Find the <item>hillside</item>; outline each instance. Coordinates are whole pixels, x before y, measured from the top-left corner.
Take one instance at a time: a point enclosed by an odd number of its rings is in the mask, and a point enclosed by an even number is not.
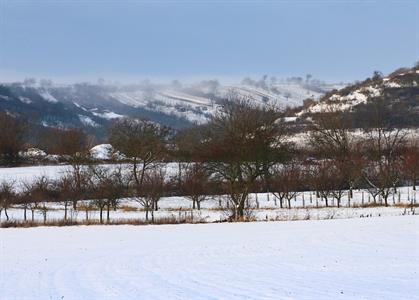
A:
[[[327,84],[317,81],[303,82],[302,79],[266,83],[265,79],[260,81],[244,80],[241,84],[233,85],[223,85],[215,80],[203,81],[195,84],[183,85],[175,81],[171,84],[154,84],[147,81],[137,84],[109,84],[101,82],[97,84],[83,83],[68,85],[58,85],[45,80],[38,83],[33,80],[17,83],[0,84],[0,111],[5,111],[13,115],[22,116],[36,124],[52,127],[81,127],[96,135],[103,135],[108,124],[114,119],[126,116],[132,117],[145,118],[177,128],[189,127],[194,123],[203,124],[217,111],[218,105],[232,94],[254,101],[263,105],[274,105],[281,108],[301,106],[305,98],[313,98],[317,99],[337,86]]]
[[[317,114],[340,111],[351,117],[354,127],[361,127],[367,125],[369,117],[375,112],[377,103],[381,104],[386,108],[388,121],[392,126],[399,127],[419,127],[419,66],[412,68],[402,68],[384,77],[377,73],[373,77],[352,85],[346,87],[340,90],[334,90],[327,93],[317,102],[312,102],[311,104],[301,108],[295,115],[303,119],[309,119]]]
[[[82,83],[67,85],[54,84],[48,81],[0,84],[0,110],[18,116],[22,116],[37,125],[45,127],[82,127],[89,133],[99,137],[104,137],[108,126],[112,120],[126,116],[149,119],[176,128],[185,128],[195,123],[203,124],[216,112],[221,102],[233,95],[253,101],[261,105],[273,105],[283,109],[291,107],[290,120],[300,125],[307,125],[316,114],[337,111],[341,111],[351,118],[352,126],[356,128],[365,126],[378,100],[385,104],[389,112],[388,119],[395,127],[419,127],[419,70],[417,66],[413,68],[401,68],[385,77],[378,74],[361,82],[347,86],[323,83],[317,80],[303,80],[299,77],[282,80],[267,80],[266,76],[259,80],[245,79],[239,84],[224,85],[215,80],[202,81],[194,84],[183,85],[176,81],[170,84],[155,84],[147,81],[137,84],[111,84],[100,82],[96,84]],[[297,126],[299,132],[306,126]]]

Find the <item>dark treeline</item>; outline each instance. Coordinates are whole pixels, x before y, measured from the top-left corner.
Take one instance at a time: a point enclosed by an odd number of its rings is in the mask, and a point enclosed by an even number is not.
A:
[[[280,111],[273,107],[257,106],[246,100],[227,101],[209,123],[175,132],[169,128],[146,120],[130,119],[119,119],[110,127],[108,139],[119,159],[119,164],[108,167],[91,160],[89,153],[90,139],[80,130],[51,129],[43,142],[47,150],[62,155],[71,166],[71,172],[55,181],[41,176],[31,183],[3,182],[0,187],[0,210],[7,214],[7,209],[14,204],[24,208],[24,219],[33,219],[34,209],[42,209],[46,221],[47,202],[57,202],[64,205],[66,220],[68,207],[75,209],[87,211],[93,207],[100,211],[100,222],[109,221],[109,211],[118,207],[120,199],[128,197],[136,201],[146,212],[146,219],[154,222],[154,211],[159,209],[158,201],[164,196],[183,195],[190,199],[197,210],[210,195],[226,195],[230,220],[244,220],[250,208],[248,199],[250,194],[256,192],[268,192],[281,207],[291,208],[291,201],[300,191],[311,190],[329,206],[332,198],[339,208],[346,192],[351,199],[353,189],[362,189],[368,192],[376,204],[389,205],[390,196],[397,192],[398,187],[407,183],[415,188],[419,174],[419,139],[407,135],[406,131],[391,127],[388,108],[383,102],[377,101],[365,127],[354,131],[346,114],[336,111],[320,113],[314,117],[306,140],[292,142],[290,125],[282,120]],[[0,114],[0,126],[5,129],[0,132],[0,155],[4,162],[18,160],[18,153],[23,149],[26,124],[5,114]],[[178,171],[176,176],[167,176],[166,162],[177,162]],[[15,193],[14,185],[24,186]]]

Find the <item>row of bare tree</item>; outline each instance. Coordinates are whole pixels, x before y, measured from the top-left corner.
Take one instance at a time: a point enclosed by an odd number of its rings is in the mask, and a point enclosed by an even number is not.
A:
[[[102,212],[106,210],[108,221],[110,208],[116,208],[119,198],[128,197],[135,199],[146,210],[146,218],[154,218],[154,211],[158,209],[158,201],[164,195],[185,195],[193,201],[193,207],[199,209],[202,201],[212,194],[226,194],[232,211],[231,219],[244,219],[250,193],[263,191],[273,193],[282,208],[284,200],[289,202],[301,190],[313,190],[329,205],[329,199],[336,199],[339,207],[345,190],[349,190],[351,198],[353,189],[360,188],[367,190],[375,200],[381,198],[387,206],[389,196],[396,192],[397,187],[407,183],[416,186],[416,181],[419,176],[419,146],[417,137],[408,136],[405,130],[393,128],[388,122],[386,107],[378,102],[368,128],[352,130],[346,115],[338,111],[329,111],[317,114],[305,140],[290,142],[290,123],[284,122],[276,107],[258,106],[246,100],[235,99],[227,102],[208,124],[187,129],[175,133],[170,128],[148,121],[128,118],[117,120],[109,130],[109,142],[118,153],[125,155],[127,164],[114,168],[107,168],[91,163],[86,143],[80,142],[66,155],[73,171],[70,175],[53,182],[42,178],[24,188],[17,198],[30,206],[47,201],[58,201],[64,203],[65,207],[72,203],[75,209],[78,200],[89,199],[99,209],[102,222]],[[166,161],[178,161],[178,175],[176,180],[167,180],[163,166]],[[7,199],[13,189],[4,182],[0,199]],[[79,141],[83,135],[71,135],[73,141]],[[5,211],[7,205],[1,204]]]

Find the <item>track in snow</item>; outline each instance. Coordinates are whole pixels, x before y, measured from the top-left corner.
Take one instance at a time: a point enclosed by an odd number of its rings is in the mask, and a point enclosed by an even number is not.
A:
[[[380,218],[319,221],[219,224],[202,225],[120,226],[12,229],[0,229],[1,246],[0,259],[0,283],[1,299],[122,299],[336,299],[419,299],[419,217],[413,216]]]

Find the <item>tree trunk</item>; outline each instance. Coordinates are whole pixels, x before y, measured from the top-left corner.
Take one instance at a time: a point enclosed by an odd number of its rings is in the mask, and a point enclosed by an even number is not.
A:
[[[27,219],[27,209],[25,205],[24,207],[24,219],[25,223]]]
[[[178,165],[178,189],[181,190],[182,186],[182,164],[179,160]]]
[[[137,173],[137,164],[136,159],[134,156],[133,167],[133,173],[135,181],[136,181],[137,187],[138,188],[140,184]]]
[[[287,198],[288,205],[288,209],[291,209],[291,199],[289,198]]]
[[[34,221],[34,209],[31,209],[31,219],[33,223]]]
[[[7,212],[7,208],[4,208],[5,216],[6,216],[6,220],[9,221],[9,217]]]
[[[65,220],[67,220],[67,203],[69,202],[65,201],[64,206],[65,206],[64,219]]]
[[[143,165],[141,172],[140,179],[140,187],[144,186],[143,185],[145,173],[146,165],[144,162]]]
[[[236,205],[236,220],[239,219],[243,219],[244,215],[244,208],[247,197],[243,196],[244,197],[241,197],[239,201],[239,205]]]
[[[111,222],[110,221],[110,204],[108,200],[107,205],[107,223]]]
[[[200,210],[201,209],[200,205],[200,201],[197,201],[197,209]]]
[[[100,206],[100,224],[103,224],[103,215],[102,217],[103,208],[104,207]]]

